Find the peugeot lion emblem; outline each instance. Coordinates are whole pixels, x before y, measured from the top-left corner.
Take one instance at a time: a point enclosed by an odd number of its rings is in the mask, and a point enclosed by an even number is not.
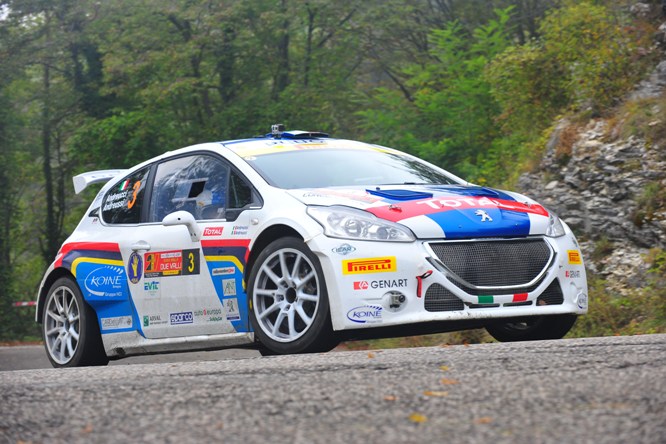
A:
[[[480,216],[481,216],[481,222],[489,221],[492,222],[493,220],[487,213],[486,211],[482,210],[476,210],[475,215]]]

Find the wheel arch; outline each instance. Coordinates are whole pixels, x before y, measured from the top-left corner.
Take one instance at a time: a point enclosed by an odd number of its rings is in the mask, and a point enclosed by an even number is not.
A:
[[[36,321],[41,325],[43,314],[45,301],[49,290],[55,281],[61,278],[65,277],[70,279],[78,286],[76,279],[68,269],[61,267],[54,269],[46,278],[43,282],[39,292],[36,315]],[[84,298],[84,303],[88,303],[85,300]]]
[[[274,225],[264,230],[257,238],[253,245],[245,267],[243,279],[247,289],[247,286],[251,271],[258,256],[271,242],[284,237],[294,237],[303,240],[303,236],[297,231],[291,227],[283,224]]]

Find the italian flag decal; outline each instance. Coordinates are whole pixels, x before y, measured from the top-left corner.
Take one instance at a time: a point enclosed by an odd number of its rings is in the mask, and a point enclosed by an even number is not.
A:
[[[479,295],[478,298],[478,303],[481,304],[493,304],[494,302],[494,296],[492,295]],[[527,301],[528,293],[521,293],[519,294],[514,294],[513,297],[512,302],[523,302]]]
[[[127,180],[126,180],[120,184],[119,190],[121,191],[125,190],[129,187],[130,181],[128,178]]]

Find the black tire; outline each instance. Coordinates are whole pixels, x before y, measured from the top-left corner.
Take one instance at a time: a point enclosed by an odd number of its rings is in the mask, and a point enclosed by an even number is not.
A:
[[[54,367],[73,367],[107,365],[109,360],[104,350],[96,314],[93,310],[84,300],[77,284],[71,278],[60,278],[54,282],[46,296],[42,319],[42,335],[48,358]]]
[[[498,341],[504,342],[527,341],[538,340],[559,339],[565,336],[573,326],[578,315],[568,314],[562,315],[538,316],[497,320],[487,325],[485,330]]]
[[[305,244],[302,240],[292,237],[285,237],[272,242],[259,254],[250,273],[248,284],[248,293],[250,309],[250,320],[257,339],[266,350],[264,354],[287,354],[308,353],[329,351],[339,343],[333,331],[330,318],[328,296],[321,266],[318,259]]]

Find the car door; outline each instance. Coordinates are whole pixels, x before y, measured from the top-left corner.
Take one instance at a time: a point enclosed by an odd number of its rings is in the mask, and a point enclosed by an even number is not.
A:
[[[242,276],[249,240],[231,239],[231,235],[244,219],[228,221],[226,215],[229,209],[227,202],[229,184],[233,182],[230,165],[219,157],[209,154],[194,154],[168,159],[156,165],[151,191],[144,213],[145,223],[137,225],[119,245],[124,257],[128,257],[127,273],[131,295],[144,337],[153,338],[230,333],[247,330],[247,315],[242,288]]]

